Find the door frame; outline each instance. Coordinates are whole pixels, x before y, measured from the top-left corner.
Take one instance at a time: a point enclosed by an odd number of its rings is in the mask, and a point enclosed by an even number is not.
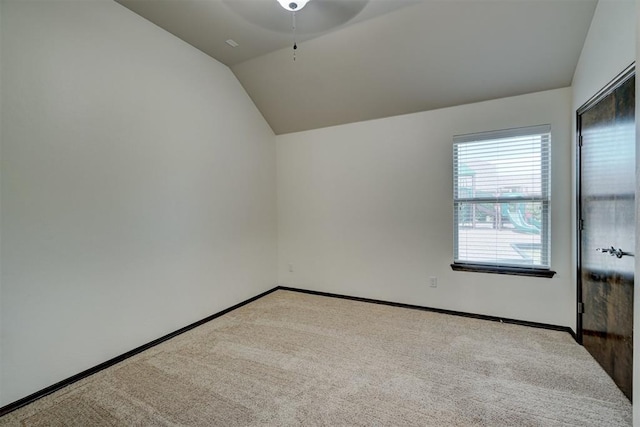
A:
[[[590,109],[620,86],[630,78],[635,75],[635,62],[633,62],[611,81],[581,106],[576,112],[576,202],[576,236],[577,290],[576,295],[577,299],[576,308],[576,340],[579,344],[583,345],[582,298],[582,267],[581,263],[582,255],[582,236],[583,224],[581,216],[582,210],[582,172],[581,167],[582,163],[581,152],[582,143],[581,132],[581,115]]]

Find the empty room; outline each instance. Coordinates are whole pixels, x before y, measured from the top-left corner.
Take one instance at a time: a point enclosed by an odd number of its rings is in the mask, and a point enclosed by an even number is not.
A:
[[[640,318],[635,312],[634,273],[637,267],[636,86],[637,28],[640,10],[635,0],[0,0],[0,426],[99,425],[219,426],[298,425],[353,426],[640,426],[640,411],[631,403],[640,383],[633,331]]]

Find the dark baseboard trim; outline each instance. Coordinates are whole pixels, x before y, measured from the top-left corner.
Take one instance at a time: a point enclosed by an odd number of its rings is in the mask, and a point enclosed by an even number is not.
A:
[[[65,387],[125,360],[148,349],[217,318],[267,295],[279,289],[277,286],[269,290],[207,317],[186,326],[127,352],[61,381],[43,389],[0,408],[0,417],[20,408]]]
[[[362,302],[378,304],[431,312],[492,321],[550,330],[560,331],[569,333],[575,339],[576,335],[570,327],[541,323],[514,319],[504,318],[493,316],[456,311],[394,302],[344,295],[282,286],[278,286],[277,289],[322,296],[344,299]]]
[[[31,403],[54,392],[116,364],[172,338],[206,323],[278,290],[282,290],[369,303],[419,310],[499,322],[552,330],[567,332],[577,341],[576,333],[569,327],[490,316],[408,304],[337,294],[283,286],[277,286],[269,290],[184,327],[125,353],[54,384],[0,408],[0,417]]]

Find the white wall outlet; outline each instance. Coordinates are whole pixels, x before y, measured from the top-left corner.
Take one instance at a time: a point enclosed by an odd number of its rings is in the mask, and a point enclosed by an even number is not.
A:
[[[438,286],[437,277],[433,276],[432,275],[429,279],[429,281],[430,287],[435,288]]]
[[[290,263],[289,262],[288,267],[289,272],[293,272],[294,271],[293,269],[293,265],[294,264]]]

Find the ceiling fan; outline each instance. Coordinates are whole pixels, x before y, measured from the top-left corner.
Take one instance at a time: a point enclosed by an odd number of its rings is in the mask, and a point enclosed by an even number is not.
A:
[[[295,1],[287,0],[277,0],[280,5],[286,10],[292,11],[298,11],[302,9],[307,4],[309,0],[299,0]]]
[[[224,4],[235,13],[250,23],[269,30],[281,33],[292,33],[292,14],[295,13],[296,25],[296,33],[302,36],[323,34],[348,22],[359,14],[369,2],[369,0],[223,0]]]

